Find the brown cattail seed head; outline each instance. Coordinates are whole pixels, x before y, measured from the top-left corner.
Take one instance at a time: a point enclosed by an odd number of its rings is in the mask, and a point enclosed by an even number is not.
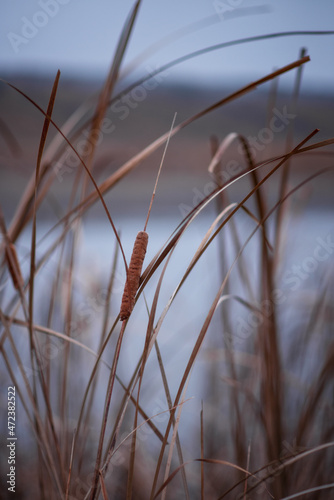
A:
[[[140,277],[148,243],[148,233],[145,231],[140,231],[137,235],[134,245],[127,276],[123,294],[120,312],[120,320],[122,321],[127,319],[130,315],[133,309],[135,301],[135,296],[139,286]]]
[[[19,263],[15,247],[11,242],[6,247],[6,258],[8,269],[10,274],[15,288],[18,289],[22,288],[24,281],[21,273],[21,269]]]

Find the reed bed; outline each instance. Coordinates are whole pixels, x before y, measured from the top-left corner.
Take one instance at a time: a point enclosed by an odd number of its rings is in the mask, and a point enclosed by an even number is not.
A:
[[[198,120],[264,85],[273,82],[268,105],[268,123],[275,118],[272,114],[277,97],[275,83],[284,73],[295,72],[292,106],[297,110],[304,65],[312,63],[304,50],[295,61],[247,85],[177,124],[101,180],[97,179],[94,168],[99,146],[94,138],[103,127],[111,105],[120,97],[115,90],[140,3],[136,2],[124,27],[107,78],[98,97],[85,104],[61,126],[52,119],[61,75],[57,73],[46,110],[12,83],[1,81],[43,117],[35,171],[9,221],[1,214],[1,267],[2,279],[0,319],[1,373],[2,384],[14,385],[17,392],[17,424],[21,445],[17,452],[16,498],[65,499],[253,499],[332,498],[334,489],[332,467],[334,462],[333,375],[334,359],[331,263],[331,239],[315,237],[318,260],[307,289],[300,274],[290,276],[291,289],[282,278],[290,268],[288,257],[294,244],[294,230],[287,231],[300,192],[314,184],[319,176],[331,178],[334,137],[317,142],[317,122],[304,138],[296,140],[292,124],[286,128],[286,149],[273,157],[268,146],[260,161],[247,138],[235,130],[221,140],[207,132],[212,157],[204,167],[215,187],[184,215],[171,234],[146,253],[147,240],[152,238],[148,218],[143,231],[139,231],[132,258],[122,236],[124,228],[118,229],[112,211],[113,189],[122,184],[126,187],[134,170],[181,131]],[[103,262],[103,279],[95,277],[93,265],[85,271],[81,265],[82,231],[92,207],[100,204],[109,258]],[[66,207],[58,214],[56,223],[41,233],[38,219],[58,177],[54,166],[62,163],[69,149],[79,162],[67,180],[70,189]],[[226,157],[234,146],[242,151],[243,169],[227,179],[221,175]],[[295,183],[292,175],[297,161],[315,157],[314,168]],[[184,241],[188,242],[200,220],[200,235],[192,254],[178,253]],[[76,149],[77,139],[87,127],[85,156]],[[122,96],[143,83],[143,78],[121,92]],[[29,251],[18,251],[29,235]],[[235,197],[233,187],[241,183],[241,196]],[[123,272],[122,289],[118,285],[119,269]],[[164,184],[163,172],[157,188]]]

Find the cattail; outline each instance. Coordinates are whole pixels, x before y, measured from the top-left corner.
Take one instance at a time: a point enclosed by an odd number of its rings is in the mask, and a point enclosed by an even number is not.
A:
[[[23,279],[15,247],[11,242],[6,247],[6,259],[8,267],[9,272],[11,276],[15,289],[19,289],[22,288],[24,282]]]
[[[176,113],[175,113],[162,158],[151,198],[146,220],[143,231],[138,232],[134,245],[129,267],[128,268],[127,278],[124,289],[120,312],[120,320],[122,321],[128,319],[134,307],[135,301],[135,296],[139,287],[140,277],[148,243],[148,234],[146,231],[154,198],[165,155],[173,129],[176,117]]]
[[[148,243],[148,233],[145,231],[140,231],[137,235],[134,245],[129,267],[128,269],[127,278],[124,289],[120,312],[120,320],[122,321],[128,319],[134,307],[136,293],[138,289],[143,263],[145,256]]]

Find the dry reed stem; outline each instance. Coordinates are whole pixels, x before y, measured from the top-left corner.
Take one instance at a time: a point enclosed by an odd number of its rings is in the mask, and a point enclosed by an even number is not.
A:
[[[200,439],[201,459],[201,500],[204,500],[204,465],[203,461],[204,457],[204,429],[203,408],[203,399],[202,401],[202,405],[200,415]]]
[[[134,245],[130,263],[128,270],[126,283],[124,289],[120,312],[120,320],[122,321],[128,319],[134,307],[135,301],[135,296],[139,286],[140,277],[148,243],[148,233],[145,231],[139,231],[136,238]]]
[[[101,470],[99,473],[99,478],[101,487],[102,497],[103,495],[103,500],[107,500],[109,499],[103,476]]]
[[[171,467],[173,455],[174,446],[177,440],[178,434],[178,429],[181,417],[181,415],[190,379],[189,377],[184,389],[182,397],[180,403],[178,407],[177,415],[173,424],[174,427],[172,436],[169,447],[167,461],[165,469],[164,478],[164,483],[168,478]],[[163,491],[162,490],[161,500],[166,500],[167,488],[167,484]],[[186,482],[185,496],[186,500],[190,500],[188,487]],[[182,461],[181,464],[182,466]]]
[[[95,500],[98,488],[98,484],[100,475],[100,469],[105,435],[111,399],[113,391],[114,383],[116,376],[116,371],[125,330],[126,323],[123,321],[117,342],[111,371],[109,378],[104,411],[100,434],[100,435],[94,472],[94,477],[90,494],[90,500]]]
[[[127,46],[130,38],[141,1],[142,0],[137,0],[137,1],[131,12],[127,21],[124,25],[115,52],[110,70],[100,94],[96,110],[92,120],[90,134],[87,140],[87,144],[93,144],[87,163],[88,169],[91,170],[93,159],[97,145],[93,138],[97,131],[100,131],[102,121],[108,108],[110,99],[119,76],[119,72]],[[84,199],[86,195],[88,180],[89,180],[87,176],[85,176],[82,192],[82,199]]]

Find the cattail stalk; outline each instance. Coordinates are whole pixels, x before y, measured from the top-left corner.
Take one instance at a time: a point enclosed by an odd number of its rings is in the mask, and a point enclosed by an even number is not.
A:
[[[136,294],[139,287],[140,277],[148,243],[148,234],[146,230],[150,215],[157,187],[165,156],[172,132],[177,114],[175,112],[174,116],[169,134],[159,168],[148,211],[143,231],[138,232],[134,245],[129,267],[127,273],[127,278],[123,294],[120,312],[120,320],[123,321],[128,319],[134,307]]]

